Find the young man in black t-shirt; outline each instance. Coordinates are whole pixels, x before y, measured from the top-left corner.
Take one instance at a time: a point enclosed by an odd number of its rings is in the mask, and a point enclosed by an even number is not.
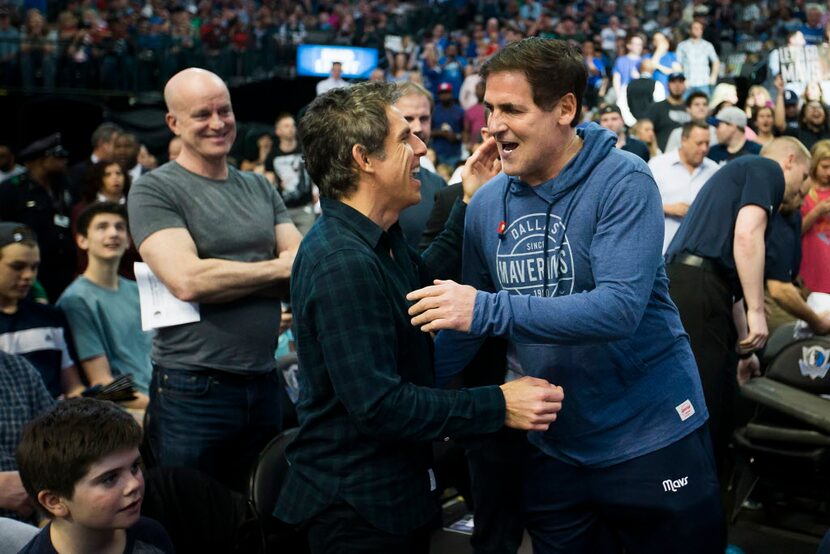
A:
[[[300,232],[305,235],[315,220],[315,216],[312,209],[313,199],[312,189],[313,185],[305,167],[302,153],[297,136],[296,124],[293,116],[287,113],[283,113],[278,116],[275,123],[275,132],[277,140],[270,154],[266,159],[264,164],[266,171],[274,173],[277,188],[281,195],[292,220]]]

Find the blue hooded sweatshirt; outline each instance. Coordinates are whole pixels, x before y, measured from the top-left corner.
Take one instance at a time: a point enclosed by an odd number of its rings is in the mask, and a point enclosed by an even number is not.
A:
[[[529,440],[547,454],[570,464],[600,467],[622,462],[669,445],[703,425],[708,415],[693,354],[677,310],[668,294],[668,281],[661,252],[664,227],[661,197],[648,167],[640,158],[615,148],[615,135],[593,123],[576,129],[584,142],[581,150],[556,177],[533,188],[516,177],[499,174],[474,195],[466,214],[463,266],[464,282],[478,288],[470,333],[442,332],[436,342],[436,367],[439,379],[460,371],[476,351],[482,337],[490,335],[507,337],[524,374],[546,379],[564,388],[564,406],[547,432],[530,432]]]

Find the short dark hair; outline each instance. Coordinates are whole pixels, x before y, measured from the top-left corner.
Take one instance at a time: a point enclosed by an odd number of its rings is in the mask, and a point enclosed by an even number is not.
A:
[[[292,113],[288,112],[280,112],[275,119],[275,126],[281,121],[286,118],[290,118],[294,119],[294,115]]]
[[[123,129],[114,123],[103,123],[94,130],[91,136],[91,142],[93,149],[97,148],[102,143],[112,140],[113,136],[123,132]]]
[[[389,122],[387,111],[400,97],[399,89],[395,84],[382,82],[364,82],[351,87],[334,89],[316,98],[309,106],[301,120],[299,132],[307,169],[311,178],[319,186],[321,196],[336,199],[348,197],[356,190],[358,175],[352,156],[353,145],[362,145],[367,154],[385,157],[384,146],[389,129]]]
[[[103,181],[106,169],[112,165],[121,165],[116,161],[99,161],[88,168],[84,176],[83,189],[82,187],[81,199],[89,203],[95,202],[103,185]],[[131,184],[131,177],[128,171],[122,165],[121,169],[124,176],[124,196],[126,197],[129,192]]]
[[[634,31],[629,31],[626,35],[625,39],[625,43],[627,44],[633,40],[633,38],[640,38],[644,43],[646,42],[642,34],[638,32]]]
[[[82,210],[76,221],[76,233],[86,237],[88,232],[89,227],[94,217],[100,214],[113,214],[121,217],[128,222],[128,212],[124,205],[112,202],[94,202]]]
[[[682,125],[681,136],[684,139],[688,138],[694,128],[702,129],[709,132],[709,125],[703,120],[691,120]]]
[[[692,103],[695,98],[704,98],[708,104],[709,99],[708,95],[704,92],[699,90],[696,90],[689,94],[685,102],[686,107],[690,107]]]
[[[583,97],[587,81],[587,73],[583,57],[578,49],[565,41],[532,37],[518,42],[512,43],[497,53],[484,64],[481,70],[481,76],[486,81],[489,75],[500,72],[516,71],[524,74],[531,88],[534,103],[545,111],[551,111],[562,97],[571,92],[576,98],[576,114],[570,125],[574,127],[579,123]]]
[[[114,403],[87,398],[74,398],[62,402],[30,422],[24,428],[15,454],[21,480],[30,497],[37,503],[37,493],[46,490],[71,500],[77,483],[88,472],[91,465],[112,453],[128,449],[136,448],[140,445],[142,433],[141,428],[133,417]]]

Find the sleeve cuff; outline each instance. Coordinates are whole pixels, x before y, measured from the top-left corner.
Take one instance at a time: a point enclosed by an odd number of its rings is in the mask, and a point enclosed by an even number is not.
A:
[[[491,386],[479,387],[468,389],[473,396],[475,405],[476,420],[480,425],[479,432],[484,433],[496,432],[504,426],[506,413],[506,408],[504,396],[499,386],[493,385]]]

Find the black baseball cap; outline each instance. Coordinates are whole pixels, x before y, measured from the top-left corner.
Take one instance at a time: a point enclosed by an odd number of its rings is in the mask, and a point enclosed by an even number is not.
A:
[[[615,104],[610,104],[603,107],[599,110],[599,114],[602,115],[610,113],[616,113],[622,116],[621,109]]]
[[[0,249],[10,244],[25,242],[37,242],[34,232],[27,226],[23,224],[15,222],[0,222]]]
[[[682,72],[673,72],[668,76],[668,80],[670,81],[677,80],[684,80],[685,82],[685,74]]]

